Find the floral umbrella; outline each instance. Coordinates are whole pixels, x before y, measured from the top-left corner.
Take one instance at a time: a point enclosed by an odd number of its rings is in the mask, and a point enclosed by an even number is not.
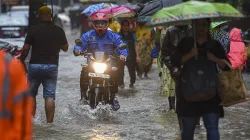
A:
[[[90,15],[93,15],[97,13],[103,13],[108,14],[109,18],[116,18],[127,17],[131,17],[135,16],[135,12],[131,9],[127,7],[123,6],[118,6],[116,7],[101,9],[97,11],[96,11]]]
[[[84,10],[81,14],[85,14],[85,15],[89,16],[94,12],[101,9],[105,8],[109,8],[118,6],[119,5],[108,3],[99,3],[101,4],[97,4],[91,5],[85,9]]]
[[[214,3],[199,1],[189,1],[170,7],[164,8],[159,11],[153,15],[149,22],[146,24],[151,26],[164,25],[186,25],[191,24],[193,19],[210,18],[212,22],[213,21],[218,21],[231,20],[234,18],[240,18],[245,17],[241,13],[230,5],[225,3],[221,3],[213,2]]]
[[[153,26],[157,26],[162,25],[166,26],[177,25],[188,25],[192,24],[194,19],[198,19],[209,18],[212,22],[219,21],[231,20],[235,18],[240,18],[245,17],[241,13],[230,5],[225,3],[221,3],[213,2],[214,3],[199,1],[189,1],[170,7],[164,8],[159,11],[153,15],[150,21],[146,23],[146,25]],[[195,32],[193,32],[194,41],[195,40],[196,40],[195,36]],[[195,26],[193,24],[193,30],[195,30]],[[197,47],[195,42],[194,48],[195,47]]]

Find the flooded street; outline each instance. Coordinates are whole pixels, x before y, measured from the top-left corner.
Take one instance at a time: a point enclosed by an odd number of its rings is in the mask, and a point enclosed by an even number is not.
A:
[[[80,36],[71,35],[69,30],[65,30],[67,35],[70,48],[67,53],[61,52],[60,56],[59,69],[56,98],[56,108],[54,121],[53,125],[47,125],[46,120],[44,106],[44,101],[42,97],[42,88],[40,87],[37,99],[37,115],[34,121],[34,139],[37,140],[180,140],[180,135],[176,114],[172,112],[167,111],[168,107],[168,101],[166,97],[159,95],[159,91],[160,81],[158,75],[156,63],[154,65],[149,75],[150,79],[136,80],[135,89],[128,89],[129,79],[127,69],[125,71],[125,89],[119,91],[118,97],[121,107],[117,112],[110,111],[110,106],[102,106],[92,111],[88,105],[82,105],[79,101],[80,97],[79,78],[81,66],[86,60],[82,57],[77,57],[73,56],[72,51],[74,44],[74,39],[76,39]],[[225,117],[220,120],[220,134],[222,140],[250,140],[250,101],[233,107],[225,108]],[[196,129],[195,136],[195,140],[206,140],[206,132],[203,124],[201,127]],[[245,73],[246,84],[250,90],[250,76]]]

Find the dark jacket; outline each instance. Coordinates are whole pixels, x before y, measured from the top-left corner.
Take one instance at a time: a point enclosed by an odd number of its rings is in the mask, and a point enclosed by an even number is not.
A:
[[[192,34],[191,30],[191,26],[171,26],[169,27],[168,28],[166,34],[164,38],[161,50],[161,62],[162,62],[166,65],[170,72],[171,74],[173,71],[173,66],[171,60],[177,50],[177,46],[180,41],[185,37],[191,36]]]
[[[176,76],[176,94],[177,100],[176,107],[176,111],[179,117],[186,117],[201,116],[204,114],[213,112],[219,114],[222,116],[224,115],[223,107],[219,105],[221,101],[219,95],[216,95],[213,99],[205,101],[199,102],[190,102],[186,101],[181,91],[181,86],[180,82],[182,75],[182,69],[181,60],[182,56],[190,51],[194,45],[194,41],[193,38],[189,37],[190,38],[184,38],[179,44],[177,54],[176,52],[175,57],[172,61],[173,65],[179,68],[180,70],[177,76],[177,73]],[[197,44],[197,48],[204,48],[212,53],[217,57],[221,59],[225,59],[225,60],[229,61],[227,58],[224,50],[220,43],[214,40],[210,40],[202,44]],[[228,66],[223,70],[229,70]]]

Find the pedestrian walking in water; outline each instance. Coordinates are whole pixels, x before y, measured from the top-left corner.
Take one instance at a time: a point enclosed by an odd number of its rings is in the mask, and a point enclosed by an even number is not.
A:
[[[125,64],[127,66],[130,78],[130,82],[129,87],[132,88],[134,87],[134,84],[136,80],[136,62],[139,62],[138,50],[136,44],[135,45],[136,40],[135,35],[131,32],[129,26],[130,28],[130,22],[127,20],[123,20],[121,24],[121,31],[120,35],[121,35],[123,40],[128,46],[127,50],[128,52],[128,56],[126,60],[126,62],[122,61],[120,61],[118,71],[119,69],[119,87],[124,88],[124,68]]]
[[[58,69],[59,53],[62,49],[65,53],[68,49],[68,45],[66,37],[64,31],[61,27],[54,25],[52,21],[52,13],[50,7],[44,6],[39,9],[38,14],[40,21],[40,23],[31,27],[27,34],[27,35],[21,56],[21,60],[24,61],[30,49],[32,46],[30,63],[28,69],[28,76],[30,83],[31,89],[31,93],[33,96],[36,104],[36,97],[38,93],[38,89],[41,84],[43,85],[43,97],[45,100],[45,107],[47,122],[52,123],[54,118],[55,104],[56,87],[57,81]],[[36,111],[36,105],[35,108]]]
[[[223,70],[229,70],[230,68],[226,65],[225,61],[229,61],[225,53],[224,49],[218,41],[212,40],[209,35],[210,21],[209,19],[198,19],[194,21],[195,26],[196,42],[192,37],[188,37],[181,40],[178,46],[178,50],[173,59],[172,60],[174,66],[178,67],[179,71],[176,75],[179,74],[176,78],[176,111],[181,121],[182,125],[181,136],[182,140],[193,140],[195,128],[198,119],[202,116],[205,127],[207,131],[207,140],[220,140],[219,131],[219,118],[223,116],[223,107],[219,105],[221,101],[219,95],[216,93],[218,84],[216,83],[217,79],[218,70],[217,65]],[[196,85],[195,91],[199,88],[200,94],[191,94],[190,92],[194,93],[191,87],[192,85]],[[202,78],[196,79],[202,75],[199,73],[203,72]],[[203,67],[203,71],[197,71],[202,67]],[[195,42],[196,44],[197,44],[197,48],[193,46]],[[198,80],[190,80],[193,78]]]
[[[153,28],[147,27],[146,28],[145,23],[141,22],[138,22],[137,26],[136,24],[136,40],[137,38],[136,46],[137,46],[140,59],[140,62],[137,63],[138,66],[137,71],[137,76],[141,79],[144,74],[145,79],[146,78],[148,78],[148,73],[151,69],[153,61],[153,58],[151,58],[150,54],[153,48],[153,41],[155,37],[155,32]]]
[[[174,55],[174,52],[176,52],[178,43],[185,37],[191,36],[192,35],[191,26],[170,26],[168,27],[164,27],[161,32],[162,32],[161,35],[162,35],[161,40],[162,43],[160,57],[159,59],[161,63],[162,69],[162,76],[161,78],[163,87],[162,88],[162,94],[168,97],[169,105],[169,110],[175,110],[175,85],[175,77],[173,74],[176,68],[174,66],[171,60]],[[180,121],[179,119],[179,125],[181,131],[182,126]]]
[[[1,66],[0,73],[0,103],[0,133],[1,131],[0,138],[2,140],[32,140],[32,122],[33,106],[33,102],[32,98],[29,93],[29,86],[27,80],[26,73],[24,67],[20,61],[16,59],[2,51],[0,51],[0,68]]]
[[[230,33],[230,44],[229,53],[227,55],[232,65],[232,68],[243,68],[246,63],[247,59],[247,53],[245,44],[243,42],[241,30],[237,28],[233,28]]]

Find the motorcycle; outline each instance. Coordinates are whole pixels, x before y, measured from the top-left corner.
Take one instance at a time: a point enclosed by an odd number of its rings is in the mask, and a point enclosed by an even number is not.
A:
[[[94,109],[101,103],[102,104],[108,104],[112,105],[112,109],[116,111],[121,107],[118,103],[117,99],[115,99],[115,92],[112,91],[112,88],[114,88],[114,82],[112,78],[112,72],[113,74],[118,72],[117,64],[119,60],[117,53],[116,55],[117,50],[116,48],[116,50],[112,50],[114,54],[110,55],[106,54],[108,53],[97,51],[92,54],[93,53],[84,53],[80,54],[83,55],[86,59],[87,57],[87,63],[82,65],[87,72],[87,75],[84,76],[88,77],[88,83],[83,83],[88,85],[87,98],[90,106],[93,110]],[[78,39],[74,41],[76,45],[81,46],[82,44],[81,40],[79,39]],[[124,49],[128,46],[125,44],[123,44],[119,46],[120,51]],[[81,93],[81,97],[82,99],[82,95]],[[79,84],[82,85],[82,83]]]

